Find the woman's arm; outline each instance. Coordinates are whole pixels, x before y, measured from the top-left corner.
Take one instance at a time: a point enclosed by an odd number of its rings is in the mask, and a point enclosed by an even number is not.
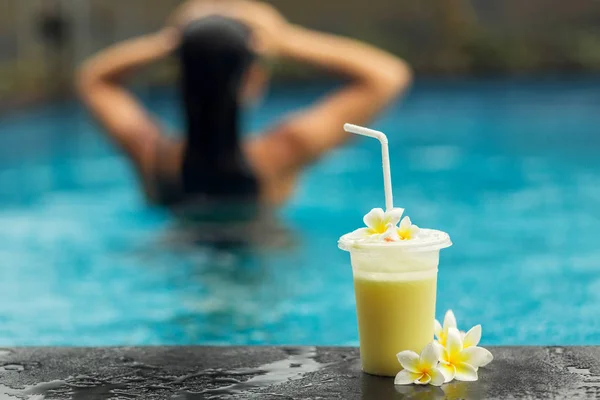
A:
[[[338,74],[345,76],[351,80],[350,85],[361,85],[372,91],[373,99],[380,103],[386,104],[410,83],[411,74],[407,64],[400,59],[389,53],[360,41],[335,35],[314,31],[295,25],[290,25],[284,34],[278,52],[279,56],[323,68]]]
[[[344,142],[351,136],[342,130],[343,123],[366,124],[410,85],[412,75],[409,66],[402,60],[384,51],[356,40],[314,31],[294,25],[287,25],[278,35],[279,39],[276,53],[280,57],[297,61],[323,68],[348,78],[349,82],[341,88],[328,95],[310,108],[294,115],[282,124],[271,136],[272,145],[279,147],[279,159],[276,163],[289,168],[294,172]]]
[[[164,30],[158,33],[127,41],[102,51],[84,63],[79,70],[77,80],[77,89],[83,101],[95,117],[110,136],[128,155],[132,160],[140,173],[144,174],[149,171],[152,162],[155,142],[160,137],[160,130],[141,104],[137,100],[122,84],[123,79],[140,68],[166,56],[177,46],[178,38],[175,30]]]

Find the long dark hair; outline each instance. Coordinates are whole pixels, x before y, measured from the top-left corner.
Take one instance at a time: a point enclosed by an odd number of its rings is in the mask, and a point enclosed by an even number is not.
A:
[[[244,24],[229,18],[214,15],[193,21],[184,29],[182,44],[180,49],[181,69],[181,91],[186,124],[187,144],[184,159],[182,179],[184,193],[204,192],[225,196],[239,193],[254,195],[256,191],[256,183],[241,153],[240,138],[240,91],[245,75],[254,57],[249,44],[251,35],[250,30]]]

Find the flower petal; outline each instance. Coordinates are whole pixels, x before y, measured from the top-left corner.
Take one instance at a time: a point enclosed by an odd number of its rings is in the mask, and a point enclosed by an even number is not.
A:
[[[489,354],[483,362],[483,363],[480,364],[479,367],[485,367],[493,361],[494,357],[492,353],[490,352],[486,349],[483,349],[487,351],[488,351]]]
[[[355,230],[349,234],[349,237],[353,239],[361,239],[365,238],[369,236],[368,229],[369,228],[360,228]]]
[[[444,377],[444,382],[447,383],[453,380],[455,376],[456,372],[454,365],[447,363],[441,362],[438,368]]]
[[[475,381],[478,379],[477,370],[472,366],[468,364],[463,362],[458,364],[454,366],[456,371],[455,379],[459,381]]]
[[[438,348],[440,352],[440,360],[441,360],[443,356],[446,351],[445,346],[440,343],[434,340],[432,343],[434,343]]]
[[[482,330],[481,325],[476,325],[468,331],[464,337],[463,341],[463,345],[465,349],[466,348],[478,345],[480,341],[482,333]]]
[[[404,369],[399,372],[396,376],[394,382],[395,385],[404,385],[411,384],[421,377],[422,373],[415,373]]]
[[[443,324],[444,331],[446,331],[447,332],[449,328],[457,328],[457,324],[456,319],[452,310],[448,310],[445,315],[444,321]]]
[[[397,232],[395,228],[395,226],[396,225],[388,224],[386,228],[386,231],[381,235],[383,240],[386,241],[390,242],[397,241],[399,238]]]
[[[449,360],[454,360],[455,357],[459,355],[463,348],[462,342],[460,336],[460,332],[455,328],[450,328],[446,340],[446,349],[448,353],[447,355]]]
[[[382,234],[372,233],[369,228],[367,232],[367,233],[362,239],[362,241],[371,243],[374,242],[379,242],[383,240],[384,235]]]
[[[437,368],[433,368],[435,369],[430,370],[429,374],[431,378],[430,384],[436,386],[441,386],[445,381],[445,377],[443,373]]]
[[[418,379],[414,381],[415,384],[422,385],[426,385],[431,382],[431,378],[428,374],[424,373],[418,378]]]
[[[462,362],[467,363],[476,368],[487,365],[493,360],[493,355],[486,349],[478,346],[474,346],[464,349],[460,354],[460,358]]]
[[[412,224],[410,228],[411,236],[411,237],[415,238],[413,237],[417,236],[420,231],[420,228],[416,225]]]
[[[410,219],[407,215],[406,217],[404,217],[400,223],[399,228],[402,230],[408,230],[412,224]]]
[[[437,340],[440,341],[441,338],[443,333],[443,329],[439,321],[438,320],[434,320],[434,333]]]
[[[438,344],[434,342],[429,342],[421,352],[419,361],[419,365],[422,370],[429,370],[437,367],[441,354],[441,350]]]
[[[379,208],[374,208],[368,213],[364,216],[363,221],[367,227],[377,230],[378,227],[383,224],[382,223],[384,218],[384,213],[383,209]]]
[[[386,211],[385,215],[386,221],[386,223],[393,224],[391,225],[396,226],[400,220],[404,210],[403,208],[393,208],[392,210]]]
[[[419,363],[419,356],[417,353],[410,350],[406,350],[397,354],[397,358],[402,367],[406,370],[413,372],[420,372]]]
[[[440,357],[440,362],[443,362],[450,363],[451,359],[451,358],[446,347],[445,347],[440,344],[440,345],[442,348],[442,349]]]

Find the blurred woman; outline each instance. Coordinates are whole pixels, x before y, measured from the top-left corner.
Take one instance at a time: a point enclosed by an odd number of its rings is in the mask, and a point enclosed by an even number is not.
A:
[[[342,129],[344,122],[366,124],[403,91],[410,84],[410,70],[403,61],[388,53],[356,40],[314,31],[289,23],[272,7],[264,3],[243,0],[197,1],[186,3],[174,13],[167,28],[157,33],[124,42],[97,54],[83,65],[79,75],[78,86],[82,99],[108,134],[130,158],[138,173],[148,199],[155,203],[172,206],[207,201],[248,200],[262,204],[279,205],[293,193],[299,173],[308,165],[350,138]],[[242,140],[240,132],[240,111],[261,94],[268,76],[263,60],[277,58],[290,60],[322,68],[346,78],[348,84],[315,101],[312,106],[286,117],[264,133]],[[165,135],[160,125],[122,84],[125,78],[140,68],[176,52],[181,68],[180,84],[186,125],[183,139],[175,140]]]

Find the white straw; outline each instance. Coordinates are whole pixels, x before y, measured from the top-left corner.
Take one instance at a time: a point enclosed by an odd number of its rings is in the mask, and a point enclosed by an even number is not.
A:
[[[391,172],[389,158],[388,140],[386,135],[382,132],[351,124],[346,123],[343,129],[347,132],[378,139],[380,141],[382,149],[382,160],[384,184],[386,208],[388,211],[393,209],[393,199],[391,177]]]

